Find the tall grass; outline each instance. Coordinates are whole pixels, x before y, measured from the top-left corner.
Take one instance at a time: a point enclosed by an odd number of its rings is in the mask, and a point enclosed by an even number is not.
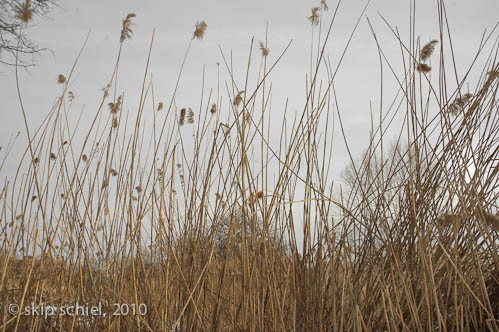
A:
[[[36,132],[25,131],[30,140],[17,171],[0,190],[2,235],[0,262],[1,331],[425,331],[499,331],[498,215],[494,213],[498,199],[499,116],[497,102],[499,75],[497,31],[493,30],[482,42],[477,58],[487,47],[491,50],[484,68],[468,68],[482,77],[472,91],[463,91],[468,77],[449,79],[455,67],[443,1],[439,2],[440,40],[424,46],[416,36],[414,14],[410,16],[411,32],[407,42],[386,22],[400,46],[404,68],[392,68],[375,34],[381,65],[387,65],[399,84],[399,91],[389,109],[380,104],[380,122],[374,126],[368,148],[360,160],[350,154],[351,164],[344,173],[346,185],[339,191],[332,186],[329,151],[332,134],[331,120],[335,118],[348,146],[334,81],[349,44],[335,66],[324,56],[339,6],[331,9],[333,18],[312,48],[306,100],[298,117],[290,123],[287,107],[283,112],[280,142],[271,141],[277,126],[271,114],[269,74],[284,59],[286,50],[271,50],[266,42],[251,43],[243,82],[237,81],[231,58],[220,52],[229,77],[212,89],[202,86],[199,105],[176,105],[176,94],[192,43],[200,42],[209,25],[197,22],[170,101],[156,100],[147,59],[137,111],[125,113],[126,94],[117,90],[122,46],[133,34],[131,13],[124,19],[115,66],[98,108],[93,113],[90,127],[74,129],[68,119],[74,95],[68,89],[73,73],[58,78],[62,88],[60,97]],[[6,310],[12,302],[23,308],[37,302],[57,307],[76,303],[102,306],[105,315],[50,316],[14,315]],[[403,114],[404,124],[392,148],[385,136],[395,114]],[[326,4],[323,0],[310,17],[313,29],[321,29]],[[114,316],[115,303],[134,305],[137,312]],[[152,35],[149,57],[155,43]],[[75,139],[84,130],[84,140]],[[426,63],[433,58],[433,69]],[[145,306],[147,313],[137,311]]]

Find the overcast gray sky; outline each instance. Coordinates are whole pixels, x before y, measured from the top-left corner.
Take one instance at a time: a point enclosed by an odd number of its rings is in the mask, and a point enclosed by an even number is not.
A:
[[[35,18],[35,25],[29,31],[29,36],[41,46],[52,50],[54,54],[46,53],[40,58],[36,67],[20,72],[21,91],[31,129],[37,127],[48,112],[60,92],[61,86],[56,83],[57,74],[67,75],[88,32],[90,37],[75,72],[70,89],[76,96],[73,107],[76,115],[83,106],[89,113],[81,120],[83,124],[88,123],[96,110],[102,96],[102,89],[109,80],[117,53],[122,19],[129,12],[136,13],[133,38],[125,43],[120,67],[119,90],[126,92],[128,108],[136,110],[152,31],[156,29],[150,69],[153,74],[156,99],[169,101],[185,51],[197,21],[205,20],[208,26],[205,38],[194,43],[188,58],[177,97],[177,104],[199,104],[202,69],[206,65],[206,84],[208,89],[216,86],[217,62],[223,63],[218,46],[233,54],[236,80],[243,83],[251,37],[264,41],[267,22],[268,28],[269,61],[273,62],[292,38],[293,44],[270,78],[273,85],[272,109],[277,119],[281,119],[286,99],[289,98],[289,109],[296,112],[303,109],[305,98],[305,76],[309,69],[311,35],[312,27],[307,18],[312,7],[318,5],[320,1],[300,0],[261,0],[245,1],[233,0],[151,1],[60,1],[61,9],[55,8],[48,19]],[[396,66],[400,61],[400,49],[397,41],[378,15],[382,15],[394,26],[398,28],[403,39],[407,42],[409,35],[409,0],[373,0],[359,26],[335,82],[344,123],[354,153],[359,153],[367,144],[370,125],[369,104],[377,105],[379,98],[379,60],[376,46],[365,17],[372,22],[385,53]],[[499,19],[499,0],[456,1],[446,1],[447,10],[459,75],[463,75],[473,58],[485,28],[491,30]],[[16,166],[20,151],[26,147],[25,132],[17,96],[14,69],[10,67],[0,67],[0,145],[5,146],[11,136],[20,131],[21,135],[12,152],[13,164],[2,170],[2,179]],[[335,66],[366,1],[352,0],[342,2],[326,52]],[[417,0],[417,33],[422,43],[439,38],[437,0]],[[338,136],[338,156],[335,160],[337,170],[348,161],[341,140]],[[324,29],[329,23],[337,2],[328,1],[329,11],[325,13],[322,24]],[[385,98],[390,101],[397,91],[387,89]],[[386,83],[390,87],[390,74],[385,67]]]

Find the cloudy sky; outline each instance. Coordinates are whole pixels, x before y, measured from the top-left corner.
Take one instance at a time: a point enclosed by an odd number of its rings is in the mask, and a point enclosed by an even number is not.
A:
[[[50,110],[61,90],[56,80],[59,73],[67,76],[89,32],[90,36],[75,70],[70,88],[76,96],[73,107],[77,116],[84,108],[82,124],[89,123],[100,102],[103,88],[110,78],[119,46],[121,20],[130,12],[136,13],[133,38],[125,43],[120,66],[119,90],[126,92],[129,108],[134,109],[138,103],[148,50],[154,28],[155,36],[150,67],[157,99],[168,101],[172,94],[180,66],[196,22],[203,20],[209,25],[203,40],[194,42],[189,54],[176,100],[178,104],[199,104],[201,82],[204,65],[207,89],[216,87],[217,63],[223,63],[219,47],[228,55],[232,54],[236,80],[243,85],[251,39],[265,40],[268,23],[269,62],[273,62],[292,39],[291,47],[270,77],[273,88],[272,109],[277,119],[281,119],[286,100],[290,111],[303,111],[305,99],[305,81],[309,69],[312,32],[316,38],[319,27],[313,28],[307,19],[312,7],[319,5],[319,1],[303,0],[264,0],[242,1],[236,0],[144,1],[60,1],[60,8],[54,8],[48,18],[36,18],[28,33],[40,46],[52,50],[43,54],[36,67],[20,72],[20,88],[30,128],[36,128]],[[370,104],[378,105],[380,94],[380,68],[376,44],[366,19],[371,21],[385,54],[396,68],[401,60],[400,45],[380,16],[397,28],[404,42],[409,40],[409,14],[410,2],[406,0],[373,0],[363,16],[338,73],[335,83],[347,136],[354,153],[360,153],[367,143],[370,125]],[[499,0],[480,0],[472,1],[457,0],[445,2],[459,76],[463,74],[472,61],[484,30],[491,31],[499,19]],[[17,96],[14,68],[0,66],[0,145],[5,146],[11,137],[20,131],[20,136],[11,153],[14,161],[26,145],[24,126]],[[341,3],[325,54],[336,65],[357,20],[367,1],[350,1]],[[439,39],[437,0],[418,0],[416,10],[416,34],[423,44],[433,39]],[[396,94],[395,82],[385,65],[385,98],[390,101]],[[347,160],[342,140],[339,136],[335,166],[338,170]],[[321,24],[323,30],[329,25],[337,2],[328,1],[329,11],[325,12]],[[18,163],[14,162],[2,170],[3,179]],[[225,71],[223,80],[229,79]]]

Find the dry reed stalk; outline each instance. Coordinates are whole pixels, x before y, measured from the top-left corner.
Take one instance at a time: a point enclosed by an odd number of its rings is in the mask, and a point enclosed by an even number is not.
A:
[[[490,167],[498,139],[495,111],[494,72],[476,88],[476,109],[463,122],[439,122],[425,113],[425,105],[447,105],[430,92],[398,95],[401,111],[410,114],[398,139],[407,136],[407,142],[388,149],[385,135],[373,134],[367,151],[359,163],[353,160],[341,192],[334,193],[328,164],[331,128],[327,120],[334,116],[327,101],[332,100],[343,133],[342,111],[334,89],[317,88],[320,65],[307,84],[307,98],[302,119],[291,126],[284,112],[281,132],[276,132],[274,118],[261,126],[240,126],[237,116],[263,123],[258,114],[270,114],[264,77],[253,90],[247,82],[236,95],[229,93],[240,89],[233,83],[226,94],[238,106],[246,99],[245,109],[217,122],[210,121],[208,112],[200,114],[191,142],[176,125],[170,126],[179,113],[169,111],[150,131],[139,108],[132,133],[118,126],[113,130],[92,127],[84,135],[89,144],[76,148],[64,104],[48,117],[32,140],[33,152],[25,160],[27,172],[13,177],[0,190],[0,222],[2,231],[0,258],[0,298],[3,304],[22,299],[25,304],[42,298],[51,303],[68,303],[83,298],[90,303],[102,303],[106,310],[112,310],[112,302],[146,304],[148,317],[123,316],[116,320],[99,317],[93,321],[42,320],[22,315],[1,321],[0,329],[15,330],[105,330],[118,326],[122,330],[170,330],[175,323],[178,330],[281,331],[361,330],[372,331],[424,330],[473,331],[493,330],[499,313],[496,250],[497,216],[487,212],[481,216],[487,228],[473,218],[472,206],[483,206],[489,212],[498,187]],[[488,178],[475,174],[471,187],[462,160],[473,160]],[[432,91],[430,81],[405,80],[409,90]],[[184,108],[180,111],[179,125],[194,122],[194,111]],[[124,103],[120,96],[109,108],[114,123]],[[105,113],[110,82],[95,119]],[[379,132],[385,132],[389,124],[380,116]],[[426,138],[437,129],[442,131],[432,141]],[[14,272],[18,257],[28,257]],[[53,152],[57,163],[44,158]],[[34,190],[35,181],[40,181],[42,191]],[[46,222],[42,236],[35,230]],[[210,114],[216,114],[218,104],[212,104]],[[233,127],[238,133],[223,138]],[[229,81],[237,82],[229,69]],[[141,106],[150,100],[146,92]],[[203,99],[199,109],[211,102]],[[79,167],[79,155],[86,165]],[[217,90],[217,103],[223,99]],[[39,211],[46,206],[47,216]],[[159,133],[156,126],[167,128]]]

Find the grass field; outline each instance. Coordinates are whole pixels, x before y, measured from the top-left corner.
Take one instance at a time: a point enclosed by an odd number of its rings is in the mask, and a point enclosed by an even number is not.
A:
[[[232,58],[222,52],[221,65],[230,75],[218,78],[218,87],[201,86],[200,100],[184,106],[170,100],[155,99],[153,81],[147,60],[138,108],[128,111],[126,93],[118,90],[122,46],[133,36],[134,13],[127,16],[116,36],[116,62],[98,108],[80,115],[92,119],[88,127],[69,122],[74,93],[69,89],[77,59],[71,72],[58,75],[61,93],[36,131],[29,128],[22,96],[18,94],[28,140],[18,171],[0,185],[0,331],[499,331],[499,217],[497,213],[499,180],[498,30],[487,32],[477,56],[485,59],[483,68],[471,63],[468,72],[480,78],[471,89],[466,75],[458,80],[444,9],[440,13],[440,40],[420,40],[414,29],[405,40],[386,22],[399,46],[404,67],[392,68],[379,44],[380,64],[398,80],[398,94],[382,106],[379,123],[373,123],[371,139],[362,156],[349,155],[351,162],[343,172],[343,186],[333,185],[329,147],[331,134],[345,135],[334,79],[342,59],[333,66],[325,55],[334,31],[334,20],[321,22],[323,11],[336,12],[323,1],[309,15],[310,25],[321,23],[320,37],[311,48],[310,75],[305,83],[307,96],[293,122],[286,110],[269,109],[270,82],[267,76],[285,60],[286,50],[270,50],[266,42],[248,41],[251,49],[245,67],[233,69]],[[202,42],[211,22],[197,22],[176,79],[178,86],[193,43]],[[405,119],[397,137],[384,136],[395,114]],[[275,123],[269,112],[282,113],[282,123]],[[74,315],[66,311],[78,303],[82,311]],[[234,71],[247,73],[244,81],[234,79]],[[279,130],[280,142],[270,139]]]

